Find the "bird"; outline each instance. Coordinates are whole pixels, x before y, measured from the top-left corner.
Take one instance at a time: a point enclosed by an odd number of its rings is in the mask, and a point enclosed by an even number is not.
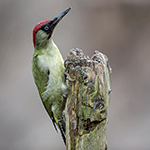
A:
[[[40,97],[47,112],[51,119],[54,126],[57,132],[57,126],[59,130],[65,144],[66,142],[66,137],[65,116],[65,106],[67,98],[68,87],[66,81],[64,73],[65,72],[64,61],[60,52],[53,40],[53,36],[54,30],[59,22],[60,22],[65,15],[70,11],[71,7],[70,7],[61,13],[56,17],[52,19],[45,19],[38,23],[33,29],[33,39],[34,51],[32,61],[32,71],[35,83],[37,87]]]

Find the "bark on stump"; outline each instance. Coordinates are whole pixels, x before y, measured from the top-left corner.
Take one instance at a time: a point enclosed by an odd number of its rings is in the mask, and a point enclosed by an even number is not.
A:
[[[67,75],[69,88],[66,112],[66,144],[67,150],[107,150],[107,145],[106,128],[108,120],[108,109],[109,105],[111,88],[110,89],[111,81],[111,69],[108,62],[108,58],[103,54],[96,50],[91,58],[87,57],[83,54],[82,50],[76,48],[71,50],[65,62],[66,69],[65,74]]]

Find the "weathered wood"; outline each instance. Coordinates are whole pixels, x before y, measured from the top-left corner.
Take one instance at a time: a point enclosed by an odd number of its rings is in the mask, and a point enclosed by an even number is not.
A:
[[[106,150],[107,148],[106,128],[108,120],[108,110],[110,98],[110,94],[111,90],[110,88],[111,82],[111,69],[108,62],[108,58],[103,54],[98,51],[95,51],[91,59],[83,54],[82,50],[76,48],[71,50],[65,62],[66,71],[65,74],[67,75],[68,79],[69,90],[68,97],[66,112],[66,144],[67,150]]]

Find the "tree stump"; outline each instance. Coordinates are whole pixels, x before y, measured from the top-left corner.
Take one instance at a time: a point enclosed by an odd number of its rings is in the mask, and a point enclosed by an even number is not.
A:
[[[66,144],[67,150],[107,150],[107,143],[106,128],[108,120],[108,112],[110,97],[111,87],[110,89],[111,83],[111,69],[109,65],[108,58],[103,54],[96,50],[91,58],[83,54],[82,50],[74,48],[69,53],[65,62],[65,66],[66,68],[65,73],[68,78],[68,96],[66,108]]]

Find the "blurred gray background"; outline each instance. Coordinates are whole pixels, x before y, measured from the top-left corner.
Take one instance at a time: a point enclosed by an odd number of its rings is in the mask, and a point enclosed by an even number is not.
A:
[[[57,27],[54,34],[54,40],[60,49],[64,58],[73,47],[77,47],[82,49],[86,55],[92,56],[95,49],[99,50],[108,56],[110,64],[113,70],[112,79],[112,90],[109,114],[108,133],[108,146],[109,150],[150,150],[150,60],[150,0],[115,0],[111,1],[105,0],[43,0],[0,0],[0,88],[0,150],[66,150],[60,135],[61,134],[57,134],[42,104],[32,77],[31,67],[31,63],[33,51],[32,36],[32,30],[37,23],[44,19],[49,19],[54,17],[71,5],[72,9],[69,13]]]

